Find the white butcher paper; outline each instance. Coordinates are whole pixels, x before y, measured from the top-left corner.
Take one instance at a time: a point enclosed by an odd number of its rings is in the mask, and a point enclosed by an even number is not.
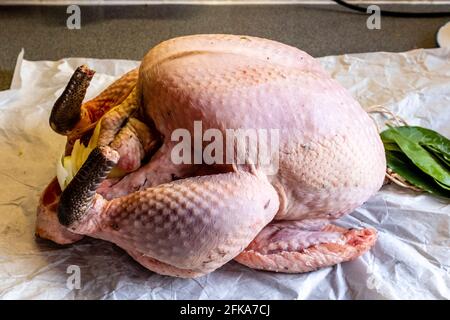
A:
[[[55,175],[55,163],[65,144],[65,138],[53,132],[48,124],[49,113],[56,98],[60,95],[76,67],[87,63],[96,73],[88,90],[87,98],[92,98],[121,75],[140,64],[136,61],[71,58],[54,61],[24,61],[22,51],[19,55],[11,89],[0,93],[0,299],[287,299],[450,299],[450,201],[388,185],[351,214],[339,220],[339,224],[348,227],[372,227],[378,230],[379,238],[372,250],[354,261],[304,274],[280,274],[253,270],[232,261],[215,272],[197,279],[181,279],[158,275],[145,269],[114,244],[90,238],[68,246],[60,246],[45,240],[35,238],[34,231],[38,198],[45,187]],[[319,59],[328,72],[352,93],[364,108],[382,104],[403,118],[410,124],[431,128],[450,138],[450,49],[420,49],[402,53],[367,53],[325,57]],[[73,288],[73,278],[69,278],[78,266],[81,276],[79,289]],[[381,125],[384,120],[378,116],[377,120]]]

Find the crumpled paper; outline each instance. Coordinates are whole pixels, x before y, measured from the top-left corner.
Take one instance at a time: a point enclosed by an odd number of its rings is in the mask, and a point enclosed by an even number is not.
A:
[[[48,124],[48,116],[55,99],[60,95],[77,65],[86,64],[97,71],[87,94],[88,99],[93,97],[122,74],[138,65],[136,61],[71,58],[55,61],[24,61],[22,52],[19,56],[11,89],[0,93],[0,299],[242,299],[444,299],[450,299],[450,206],[448,201],[391,186],[385,187],[356,211],[340,220],[339,224],[348,227],[373,227],[379,231],[379,239],[373,249],[357,260],[305,274],[279,274],[252,270],[233,262],[206,276],[190,280],[167,277],[150,272],[135,262],[123,251],[111,243],[88,238],[69,246],[59,246],[34,236],[36,208],[40,193],[55,174],[55,163],[65,143],[65,139],[52,132]],[[450,137],[450,49],[421,50],[402,53],[371,53],[324,57],[320,59],[325,68],[355,96],[365,108],[379,104],[384,105],[410,123],[434,129],[446,136]],[[73,268],[80,267],[80,289],[73,289]]]

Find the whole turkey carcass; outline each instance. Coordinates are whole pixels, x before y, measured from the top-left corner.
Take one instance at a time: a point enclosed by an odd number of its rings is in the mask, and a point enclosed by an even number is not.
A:
[[[346,229],[330,223],[358,207],[382,186],[386,165],[383,146],[373,122],[351,95],[325,72],[314,58],[296,48],[273,41],[247,36],[223,35],[193,35],[168,40],[150,50],[137,70],[130,71],[95,98],[83,104],[84,94],[95,72],[84,66],[78,68],[52,110],[49,123],[55,132],[68,136],[65,155],[59,164],[59,174],[44,191],[39,205],[36,234],[62,244],[74,243],[85,235],[112,242],[127,251],[138,262],[156,273],[182,277],[197,277],[213,271],[233,259],[248,267],[270,271],[294,273],[306,272],[354,259],[370,249],[376,241],[376,231],[372,229]],[[228,142],[215,141],[221,136],[244,129],[249,130],[277,132],[276,150],[268,157],[276,162],[276,170],[250,159],[250,153],[243,153],[245,162],[239,164],[235,145],[223,152],[224,161],[178,161],[189,157],[198,159],[198,146],[204,153],[214,139],[215,147],[228,146]],[[198,134],[198,123],[204,136],[179,153],[180,136]],[[216,160],[220,147],[212,155]]]

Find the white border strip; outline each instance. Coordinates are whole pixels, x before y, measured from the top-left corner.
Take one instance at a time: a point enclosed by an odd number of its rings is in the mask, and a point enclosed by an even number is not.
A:
[[[182,4],[187,5],[258,5],[294,4],[317,5],[324,5],[337,4],[330,0],[77,0],[7,0],[0,0],[0,5],[67,5],[75,4],[80,5],[152,5],[171,4],[178,5]],[[443,5],[450,4],[450,0],[396,0],[392,1],[384,0],[349,0],[346,2],[353,4],[400,4],[423,5]]]

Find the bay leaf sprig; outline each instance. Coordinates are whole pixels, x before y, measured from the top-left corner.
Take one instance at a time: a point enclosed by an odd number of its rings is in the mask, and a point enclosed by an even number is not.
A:
[[[390,169],[414,186],[420,189],[443,197],[450,198],[450,140],[435,131],[417,126],[406,126],[391,127],[380,134],[385,148],[387,165]]]

